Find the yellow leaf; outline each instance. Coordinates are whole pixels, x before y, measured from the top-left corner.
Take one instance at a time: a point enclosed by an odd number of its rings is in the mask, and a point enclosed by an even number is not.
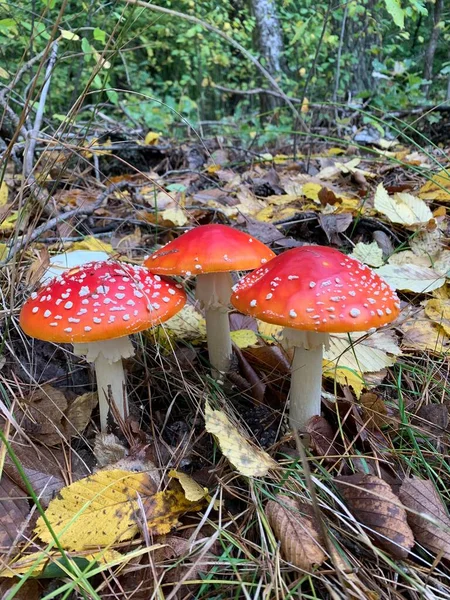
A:
[[[5,79],[9,79],[10,77],[9,73],[4,69],[5,68],[0,67],[0,78]]]
[[[358,242],[350,255],[351,257],[356,259],[363,263],[373,267],[379,267],[383,265],[383,254],[381,249],[376,242],[372,242],[368,244],[362,242]]]
[[[307,113],[309,109],[309,102],[308,98],[305,97],[303,100],[301,107],[301,113]]]
[[[5,181],[2,181],[0,185],[0,207],[6,205],[7,203],[9,190],[7,185]]]
[[[450,201],[450,172],[444,169],[436,174],[422,186],[419,192],[419,197],[425,200],[440,201]]]
[[[403,333],[402,348],[410,350],[430,351],[439,354],[445,354],[449,352],[450,348],[450,340],[445,334],[443,328],[429,320],[422,310],[411,318],[404,321],[401,325],[401,329]]]
[[[407,193],[397,193],[392,196],[389,195],[381,182],[377,188],[374,200],[374,206],[376,210],[387,217],[393,223],[398,223],[407,226],[415,225],[428,222],[433,216],[432,212],[422,199]]]
[[[266,206],[266,207],[255,214],[255,218],[259,221],[266,222],[271,222],[273,218],[273,216],[275,212],[275,207],[273,206]]]
[[[223,454],[227,457],[231,464],[243,475],[250,477],[262,477],[266,475],[270,469],[277,469],[277,464],[267,453],[253,445],[242,435],[230,421],[225,413],[213,409],[206,400],[205,407],[205,429],[215,437]]]
[[[75,242],[70,246],[70,250],[80,250],[101,251],[106,252],[112,254],[114,251],[110,243],[103,241],[92,236],[86,236],[83,240]]]
[[[283,328],[282,326],[263,322],[264,321],[257,320],[258,330],[260,334],[265,340],[265,341],[269,343],[273,343],[280,342],[282,338]]]
[[[146,135],[144,140],[144,144],[147,145],[156,145],[158,142],[161,135],[161,133],[158,133],[153,131],[149,131]]]
[[[328,149],[327,153],[329,156],[340,155],[345,154],[345,150],[341,148],[337,147],[333,147]]]
[[[2,570],[0,570],[0,577],[6,577],[8,578],[27,573],[32,569],[31,577],[38,577],[50,566],[59,567],[63,572],[68,570],[68,562],[64,560],[59,551],[52,551],[48,552],[43,550],[20,556],[11,562]],[[114,550],[104,550],[94,553],[65,553],[69,560],[74,558],[83,559],[89,562],[94,562],[100,564],[108,564],[124,557],[120,553]]]
[[[309,182],[311,183],[307,183],[302,186],[302,192],[303,196],[304,196],[310,200],[312,200],[315,202],[320,202],[319,197],[318,195],[322,188],[322,185],[315,183]]]
[[[244,329],[240,330],[232,331],[230,335],[231,339],[238,348],[243,349],[247,348],[247,347],[256,345],[258,342],[258,337],[256,333],[252,330],[248,329]]]
[[[324,352],[324,359],[331,363],[335,364],[339,367],[344,367],[360,373],[376,372],[393,365],[396,361],[395,356],[401,354],[400,348],[397,345],[395,338],[381,332],[380,343],[377,348],[377,333],[367,337],[364,333],[359,332],[355,334],[330,334],[329,349]]]
[[[219,164],[211,164],[213,165],[210,165],[206,168],[206,172],[210,174],[214,174],[222,169],[222,166]]]
[[[332,379],[341,385],[348,385],[353,389],[357,398],[359,398],[363,389],[369,387],[363,376],[359,371],[355,371],[346,367],[338,367],[335,363],[324,360],[323,363],[323,376],[329,379]]]
[[[178,480],[180,484],[183,489],[185,496],[187,500],[195,502],[207,497],[208,493],[208,489],[199,485],[199,484],[188,475],[182,472],[174,470],[170,470],[169,475],[170,477]]]
[[[441,327],[445,332],[447,336],[450,336],[450,302],[448,301],[437,299],[431,299],[426,302],[425,307],[425,313],[430,319]]]
[[[181,208],[177,207],[173,207],[162,211],[159,215],[160,218],[157,220],[160,222],[166,223],[171,223],[173,226],[182,227],[189,221],[185,213]]]
[[[94,546],[108,546],[121,541],[131,539],[138,533],[140,523],[146,519],[146,527],[155,534],[166,534],[177,524],[179,515],[189,510],[198,510],[202,505],[192,503],[186,499],[181,489],[170,489],[157,493],[157,485],[148,472],[131,473],[121,470],[105,470],[78,481],[60,491],[58,497],[51,501],[46,511],[46,516],[64,548],[78,550]],[[37,522],[35,532],[45,543],[50,543],[54,540],[41,516]],[[141,509],[141,505],[145,512],[145,519]]]
[[[18,221],[19,217],[19,215],[18,211],[14,211],[4,218],[2,222],[0,224],[0,230],[3,231],[10,231],[14,230]]]
[[[285,194],[281,195],[271,195],[266,198],[267,203],[277,206],[283,206],[294,202],[299,200],[299,196],[295,194],[296,195],[290,194]]]
[[[8,251],[8,247],[6,244],[2,243],[0,243],[0,261],[2,261],[6,258]]]
[[[171,335],[177,339],[180,339],[190,341],[200,341],[206,339],[206,325],[205,320],[200,312],[193,306],[187,303],[176,315],[158,327],[163,329],[162,336]]]
[[[77,41],[80,39],[79,35],[76,34],[68,30],[60,29],[61,38],[71,41]]]

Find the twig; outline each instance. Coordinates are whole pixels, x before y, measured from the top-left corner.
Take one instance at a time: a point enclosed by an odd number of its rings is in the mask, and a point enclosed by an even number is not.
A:
[[[32,173],[33,169],[34,156],[37,140],[37,136],[41,127],[43,119],[46,101],[50,85],[53,68],[56,60],[58,48],[58,43],[56,40],[52,47],[45,74],[45,78],[37,110],[33,128],[29,133],[28,138],[28,147],[26,148],[24,160],[24,177],[27,178]]]
[[[6,96],[7,92],[12,91],[15,87],[25,72],[27,71],[46,54],[48,53],[48,46],[46,48],[26,62],[17,72],[12,81],[0,91],[0,99],[2,99]],[[52,43],[58,43],[56,41]]]
[[[88,216],[94,213],[103,203],[107,199],[109,195],[115,191],[129,187],[136,188],[145,184],[136,184],[126,181],[122,181],[110,185],[100,194],[92,205],[84,207],[82,206],[60,214],[42,224],[42,225],[34,229],[30,235],[23,236],[10,248],[7,256],[4,260],[0,262],[0,266],[5,266],[23,247],[39,238],[44,233],[54,228],[60,223],[70,218],[77,216]]]

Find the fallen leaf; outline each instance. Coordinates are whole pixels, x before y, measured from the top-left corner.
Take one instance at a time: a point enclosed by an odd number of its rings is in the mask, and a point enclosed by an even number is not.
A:
[[[423,185],[419,191],[420,198],[433,201],[450,201],[450,171],[444,169],[437,173],[428,181]]]
[[[321,213],[319,215],[319,222],[328,239],[331,244],[341,244],[341,239],[339,233],[345,232],[353,220],[353,216],[351,213],[331,214],[329,215]]]
[[[13,482],[4,473],[0,479],[0,521],[1,525],[0,532],[0,554],[6,553],[17,542],[23,542],[27,538],[23,535],[19,535],[26,522],[27,517],[30,511],[27,495]]]
[[[401,501],[408,510],[407,514],[408,522],[418,543],[422,544],[426,548],[436,554],[441,555],[448,560],[450,556],[450,518],[443,502],[434,485],[431,481],[414,477],[403,480],[399,494]]]
[[[208,489],[201,486],[187,474],[180,471],[172,470],[168,472],[170,477],[178,480],[183,490],[187,500],[192,501],[198,501],[204,498],[208,495]]]
[[[329,423],[324,417],[316,415],[309,419],[306,426],[306,432],[310,435],[311,445],[315,453],[319,460],[323,460],[328,463],[334,463],[342,454],[342,449],[338,449],[335,439],[335,432]]]
[[[393,289],[418,293],[428,293],[443,286],[446,282],[445,278],[431,268],[420,266],[413,264],[396,265],[392,264],[387,264],[375,270]]]
[[[15,588],[19,582],[18,577],[15,580],[7,579],[0,580],[0,597],[3,600],[10,598],[14,598],[14,600],[41,600],[42,596],[42,590],[38,581],[34,580],[20,581],[20,589]],[[12,590],[14,587],[14,595],[12,595]]]
[[[350,509],[357,520],[364,525],[382,548],[388,551],[397,558],[405,558],[414,544],[414,536],[407,522],[406,510],[387,483],[375,475],[355,474],[350,476],[342,476],[335,479],[341,493]]]
[[[153,131],[149,131],[146,135],[144,140],[144,144],[147,145],[155,145],[158,143],[160,136],[161,138],[161,133],[158,133]]]
[[[35,439],[48,446],[53,446],[58,444],[67,437],[67,425],[65,417],[65,412],[68,405],[65,395],[62,391],[47,384],[33,391],[30,396],[21,402],[21,407],[17,412],[16,418],[25,432]]]
[[[228,459],[233,466],[243,475],[250,477],[263,477],[272,469],[277,468],[277,463],[264,451],[251,444],[237,429],[231,422],[225,413],[213,409],[207,401],[205,404],[205,429],[215,437],[222,452]]]
[[[176,315],[158,327],[151,330],[148,334],[151,338],[157,337],[163,344],[167,336],[173,336],[175,339],[193,342],[206,340],[206,325],[205,320],[201,313],[192,305],[186,304]]]
[[[158,213],[158,222],[166,226],[170,226],[183,227],[188,223],[188,219],[185,211],[177,206],[172,208],[168,208]]]
[[[368,244],[361,242],[357,243],[352,252],[349,256],[359,261],[372,267],[378,267],[382,266],[384,262],[383,257],[383,252],[379,245],[375,241]]]
[[[2,181],[0,184],[0,207],[6,205],[7,203],[9,191],[8,185],[7,185],[6,181]]]
[[[92,392],[88,392],[75,398],[70,404],[65,414],[67,422],[67,430],[70,435],[75,436],[79,436],[84,431],[90,420],[92,412],[98,403],[98,398],[97,393]]]
[[[450,336],[450,301],[443,300],[439,299],[431,299],[426,302],[424,307],[425,313],[429,319],[438,325],[443,329],[447,336]]]
[[[281,552],[285,560],[296,567],[305,571],[310,572],[316,567],[321,565],[326,559],[320,532],[316,524],[316,518],[311,506],[298,502],[292,498],[283,494],[278,496],[276,500],[269,500],[266,505],[265,512],[269,523],[276,537],[280,542]]]
[[[231,341],[239,348],[243,349],[252,346],[256,345],[258,342],[258,337],[256,333],[252,330],[248,329],[241,329],[230,332]]]
[[[378,394],[367,392],[362,394],[359,400],[362,408],[362,415],[366,425],[370,429],[386,427],[390,425],[395,425],[395,420],[389,417],[387,408],[383,400]]]
[[[402,345],[402,349],[409,350],[431,351],[437,354],[447,353],[450,348],[450,340],[445,334],[443,328],[429,320],[425,315],[424,311],[419,311],[411,318],[404,321],[400,327],[403,334]]]
[[[407,227],[414,225],[426,223],[433,218],[432,212],[422,199],[416,197],[411,194],[400,192],[390,196],[381,182],[377,187],[374,199],[374,206],[377,211],[387,217],[393,223],[401,224]]]
[[[92,236],[86,236],[83,240],[75,242],[70,246],[70,250],[83,250],[98,251],[105,252],[112,255],[114,251],[111,244],[103,241],[99,239]]]
[[[89,547],[108,546],[121,541],[132,539],[138,532],[142,522],[153,534],[166,534],[178,523],[178,516],[190,510],[199,510],[203,503],[193,503],[187,500],[180,487],[159,492],[153,478],[146,472],[133,473],[121,470],[105,470],[80,480],[61,490],[58,497],[52,501],[46,511],[46,516],[64,549],[81,550]],[[37,522],[35,533],[47,544],[54,540],[41,516]],[[141,512],[140,506],[144,508],[145,514]]]

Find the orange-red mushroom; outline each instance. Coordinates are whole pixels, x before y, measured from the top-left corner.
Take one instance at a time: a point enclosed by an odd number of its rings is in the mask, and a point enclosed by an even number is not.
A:
[[[165,321],[178,312],[185,305],[186,297],[181,287],[170,280],[151,273],[143,267],[110,261],[89,263],[69,270],[46,284],[43,288],[33,293],[23,306],[20,315],[20,325],[26,334],[42,340],[63,343],[73,343],[76,355],[86,355],[88,361],[95,364],[102,431],[106,430],[109,407],[108,397],[114,401],[121,416],[126,417],[128,409],[122,360],[135,354],[129,335],[151,327]]]
[[[197,276],[196,296],[205,310],[208,348],[210,363],[217,372],[225,372],[229,369],[232,352],[228,314],[232,285],[230,272],[255,269],[271,260],[275,255],[270,249],[254,237],[228,226],[211,224],[197,227],[187,232],[154,253],[145,260],[144,264],[154,273],[169,275]]]
[[[281,325],[285,328],[283,335],[285,347],[294,347],[290,399],[290,422],[293,429],[304,429],[309,418],[320,413],[323,346],[328,344],[329,333],[365,331],[380,327],[392,321],[399,313],[400,306],[398,297],[386,282],[368,267],[332,248],[315,246],[303,246],[285,252],[246,276],[235,286],[231,301],[238,310],[266,322]]]

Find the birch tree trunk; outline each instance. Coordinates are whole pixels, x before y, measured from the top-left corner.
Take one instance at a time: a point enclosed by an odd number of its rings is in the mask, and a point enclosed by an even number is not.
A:
[[[283,44],[281,24],[276,13],[276,7],[275,0],[251,0],[251,4],[257,25],[257,42],[263,64],[269,73],[276,79],[281,73],[282,69],[282,62]],[[266,110],[272,109],[279,104],[279,99],[271,95],[264,94],[261,100],[262,108]]]
[[[423,78],[430,82],[424,85],[424,90],[428,96],[433,75],[433,65],[439,37],[441,29],[440,23],[444,6],[444,0],[435,0],[432,18],[433,20],[433,26],[425,56],[425,60]]]

